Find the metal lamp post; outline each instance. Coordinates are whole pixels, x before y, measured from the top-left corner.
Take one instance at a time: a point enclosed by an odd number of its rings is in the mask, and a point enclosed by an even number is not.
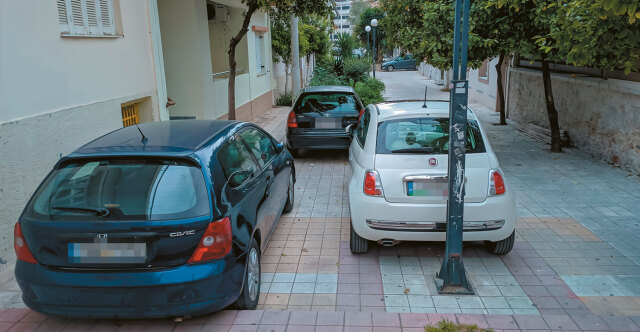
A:
[[[377,56],[376,49],[376,28],[378,25],[378,20],[374,18],[374,19],[371,20],[370,24],[373,30],[373,77],[375,78],[375,70],[376,54]]]
[[[456,0],[454,28],[453,71],[453,77],[450,88],[450,106],[448,168],[448,187],[449,191],[447,209],[446,242],[445,254],[441,268],[435,279],[436,285],[439,293],[454,294],[474,294],[472,286],[468,279],[462,260],[463,238],[463,224],[465,185],[466,180],[465,167],[467,124],[468,82],[466,77],[469,22],[470,0]]]
[[[367,25],[365,28],[365,30],[367,34],[367,51],[369,55],[371,55],[370,44],[370,39],[369,35],[371,30],[371,26]]]

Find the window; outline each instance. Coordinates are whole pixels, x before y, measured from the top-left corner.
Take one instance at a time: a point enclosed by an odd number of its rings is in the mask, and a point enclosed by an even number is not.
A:
[[[342,15],[341,19],[342,18],[344,20],[348,19],[350,17],[347,15]]]
[[[182,219],[209,215],[209,200],[202,170],[190,163],[182,161],[161,160],[113,159],[74,161],[70,162],[53,171],[26,210],[29,217],[41,220],[54,220],[58,219],[71,220],[159,220]],[[99,216],[91,210],[105,210],[109,213],[104,216]]]
[[[265,56],[264,37],[264,33],[260,32],[256,32],[255,35],[255,42],[256,62],[256,66],[259,74],[262,73],[266,72],[265,61]]]
[[[410,118],[412,119],[391,120],[383,122],[378,129],[378,136],[376,149],[378,154],[404,153],[443,154],[448,153],[449,140],[449,118]],[[467,153],[481,153],[486,151],[482,139],[477,121],[469,120],[467,127],[466,142]]]
[[[294,108],[296,114],[312,113],[329,114],[351,114],[358,113],[363,108],[354,95],[349,93],[342,93],[331,92],[327,93],[311,93],[305,94],[299,98]]]
[[[261,167],[263,167],[268,163],[276,156],[275,146],[274,148],[273,142],[270,137],[260,130],[251,128],[252,129],[247,129],[241,132],[240,136],[249,147],[251,151],[254,156],[258,161]]]
[[[370,120],[370,108],[367,108],[364,113],[362,117],[359,119],[358,126],[356,129],[356,136],[358,141],[363,149],[366,141],[366,137],[368,132],[368,128]]]
[[[488,83],[489,77],[488,79],[489,67],[489,60],[485,60],[482,65],[478,70],[478,80],[483,83]]]
[[[344,5],[343,7],[342,5],[342,10],[349,10],[350,8],[350,6],[348,5]]]
[[[343,30],[344,29],[346,29],[350,28],[350,25],[349,24],[346,24],[342,25]]]
[[[113,0],[57,0],[58,15],[61,33],[63,35],[98,36],[108,36],[115,35],[114,12]]]
[[[140,110],[139,112],[140,105],[139,103],[135,103],[126,106],[122,106],[121,111],[122,115],[123,127],[125,127],[140,123]]]
[[[226,142],[217,155],[227,180],[232,187],[236,187],[241,185],[247,181],[250,177],[256,173],[259,168],[252,155],[239,137],[234,135]]]

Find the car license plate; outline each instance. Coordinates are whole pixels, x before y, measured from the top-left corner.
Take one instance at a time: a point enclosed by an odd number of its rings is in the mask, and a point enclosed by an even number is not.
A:
[[[70,263],[105,263],[109,264],[132,263],[145,263],[147,254],[146,243],[111,243],[101,242],[99,243],[68,243],[68,255]]]
[[[316,118],[315,121],[315,128],[326,129],[330,129],[341,128],[342,123],[340,118]]]
[[[407,181],[407,196],[431,196],[448,197],[448,183],[447,179],[437,181],[422,182]]]

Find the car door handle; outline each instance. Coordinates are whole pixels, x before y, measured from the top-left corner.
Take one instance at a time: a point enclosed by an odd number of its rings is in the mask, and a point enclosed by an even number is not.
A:
[[[266,179],[266,187],[264,196],[267,197],[270,195],[270,188],[272,183],[271,178],[271,176],[268,176]]]

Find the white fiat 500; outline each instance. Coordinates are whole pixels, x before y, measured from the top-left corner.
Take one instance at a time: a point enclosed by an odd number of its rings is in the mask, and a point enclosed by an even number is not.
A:
[[[422,102],[395,102],[368,106],[360,118],[357,126],[353,125],[346,129],[354,135],[348,156],[353,173],[349,185],[349,196],[351,219],[350,249],[354,253],[366,253],[370,240],[382,245],[391,246],[403,241],[445,241],[448,187],[449,102],[428,102],[425,109]],[[463,241],[485,241],[488,251],[499,256],[508,253],[513,247],[515,234],[516,212],[515,198],[508,185],[497,159],[475,114],[469,109],[468,116],[465,194],[463,236]]]

